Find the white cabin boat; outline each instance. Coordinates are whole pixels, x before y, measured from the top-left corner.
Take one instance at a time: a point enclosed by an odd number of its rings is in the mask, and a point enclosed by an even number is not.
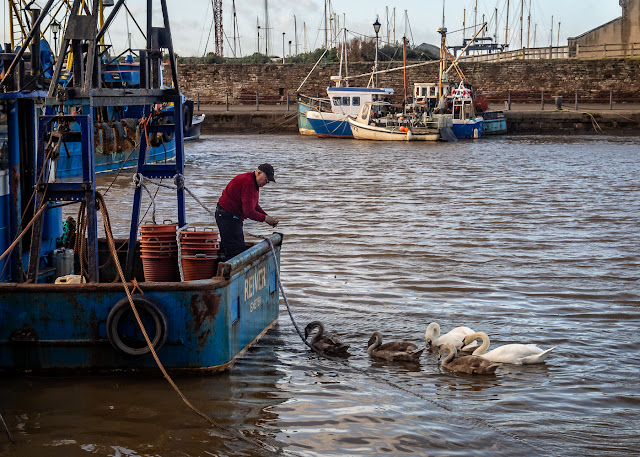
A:
[[[436,141],[442,139],[442,130],[452,127],[452,115],[429,115],[425,112],[418,116],[401,113],[395,113],[391,104],[386,102],[366,102],[362,108],[356,119],[348,118],[354,138],[384,141]]]
[[[355,118],[359,113],[364,103],[388,100],[394,94],[394,90],[390,88],[373,88],[341,87],[339,80],[336,87],[327,87],[327,93],[331,106],[331,112],[310,110],[306,110],[306,116],[309,123],[314,130],[317,136],[321,138],[354,138],[349,123],[347,117]]]

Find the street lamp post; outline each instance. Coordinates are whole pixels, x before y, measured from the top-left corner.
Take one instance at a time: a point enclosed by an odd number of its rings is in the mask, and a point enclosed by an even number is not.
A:
[[[376,36],[375,62],[375,87],[378,87],[378,36],[381,25],[378,20],[378,18],[376,18],[376,20],[373,24],[374,29]]]
[[[285,32],[283,32],[282,35],[283,35],[282,48],[282,63],[285,64]]]
[[[58,21],[54,19],[54,20],[51,24],[51,30],[53,34],[54,44],[54,53],[57,53],[58,49],[57,48],[57,34],[59,33],[61,25]]]

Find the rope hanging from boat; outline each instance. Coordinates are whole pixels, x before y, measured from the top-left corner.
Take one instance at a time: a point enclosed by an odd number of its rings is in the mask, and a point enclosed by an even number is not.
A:
[[[8,427],[2,415],[0,413],[0,419],[3,425],[8,438],[11,443],[15,443],[15,441],[12,436]]]
[[[136,187],[142,187],[148,194],[152,204],[153,209],[152,210],[152,222],[155,226],[156,222],[155,214],[156,216],[156,208],[155,199],[148,188],[144,182],[144,177],[141,173],[136,173],[133,177],[133,181]]]
[[[279,450],[258,440],[248,438],[238,431],[229,429],[216,422],[206,414],[191,404],[173,380],[164,367],[157,354],[142,322],[134,303],[133,298],[120,263],[118,258],[107,209],[103,196],[97,192],[96,195],[96,202],[102,214],[106,237],[111,254],[119,276],[130,304],[131,308],[148,347],[157,365],[165,378],[188,407],[197,414],[215,427],[254,446],[258,447],[262,450],[266,450],[274,454],[279,453]]]

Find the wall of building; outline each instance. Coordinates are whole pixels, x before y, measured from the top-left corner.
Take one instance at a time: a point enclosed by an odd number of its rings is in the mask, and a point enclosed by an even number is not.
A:
[[[625,97],[640,99],[640,59],[598,59],[594,60],[563,59],[559,60],[535,60],[462,64],[461,69],[477,91],[487,98],[504,98],[510,91],[513,98],[538,96],[543,90],[546,94],[572,97],[578,90],[581,97],[608,98],[610,90],[614,91],[616,98]],[[195,101],[199,97],[202,104],[225,104],[228,93],[230,104],[255,104],[255,96],[258,91],[261,104],[286,103],[287,93],[293,104],[296,91],[314,65],[275,64],[263,65],[179,65],[180,90]],[[330,77],[339,73],[339,64],[330,64],[323,67],[319,65],[310,75],[300,91],[304,94],[325,96]],[[414,82],[437,82],[437,62],[408,69],[407,78],[410,96]],[[379,87],[390,87],[395,89],[398,101],[402,99],[403,85],[403,70],[379,74]],[[360,75],[371,71],[372,63],[349,64],[349,75]],[[351,81],[350,86],[366,86],[369,78],[364,76]]]
[[[576,55],[576,51],[580,48],[585,52],[589,51],[594,52],[598,55],[603,55],[605,51],[595,48],[599,46],[617,44],[630,45],[634,43],[640,43],[640,0],[619,0],[622,11],[621,17],[602,25],[579,36],[568,39],[571,55]]]

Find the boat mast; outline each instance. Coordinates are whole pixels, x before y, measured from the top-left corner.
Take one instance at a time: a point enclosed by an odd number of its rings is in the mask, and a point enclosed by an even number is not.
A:
[[[524,0],[521,0],[521,5],[520,24],[520,47],[522,50],[523,46],[523,22],[524,4]]]
[[[508,44],[508,36],[509,18],[509,14],[510,4],[509,0],[507,0],[507,9],[506,16],[505,35],[505,46],[509,45]]]
[[[475,1],[474,14],[474,35],[477,31],[477,0]]]
[[[438,96],[439,100],[443,97],[443,83],[445,59],[445,53],[446,33],[447,31],[445,25],[445,0],[443,0],[443,6],[442,27],[437,30],[441,34],[440,51],[439,73],[438,92]]]
[[[530,33],[531,13],[531,6],[532,0],[529,0],[528,20],[527,37],[527,48],[531,47],[530,46]]]
[[[345,77],[348,78],[348,54],[347,50],[346,19],[346,13],[343,13],[343,23],[344,41],[344,45],[345,67]],[[348,87],[348,80],[345,80],[345,87]]]
[[[327,0],[325,0],[324,9],[324,25],[325,45],[325,49],[328,49],[328,43],[327,36],[328,30],[327,19],[328,21],[327,12]]]
[[[297,25],[297,20],[295,14],[294,16],[294,32],[295,50],[295,55],[299,54],[298,53],[298,44]]]

